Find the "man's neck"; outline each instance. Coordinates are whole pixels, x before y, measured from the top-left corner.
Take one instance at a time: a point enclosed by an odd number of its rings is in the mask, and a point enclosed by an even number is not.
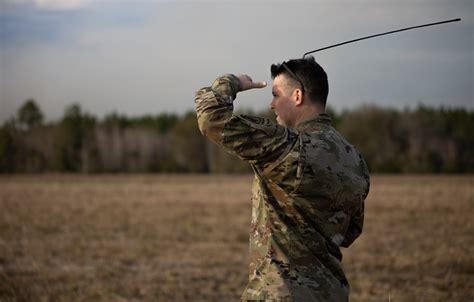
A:
[[[322,113],[325,113],[325,108],[322,106],[318,104],[314,104],[303,106],[300,109],[299,113],[296,118],[295,123],[295,128],[302,122],[311,118],[313,118],[317,116]]]

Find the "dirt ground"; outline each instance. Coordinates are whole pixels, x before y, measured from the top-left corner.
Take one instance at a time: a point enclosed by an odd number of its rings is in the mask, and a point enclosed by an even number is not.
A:
[[[251,176],[211,175],[112,175],[108,176],[30,175],[30,176],[0,176],[0,301],[238,301],[248,279],[248,231],[250,220],[250,196]],[[474,176],[379,176],[372,176],[371,189],[366,205],[366,215],[363,235],[348,249],[343,249],[343,264],[351,285],[351,301],[474,301]]]

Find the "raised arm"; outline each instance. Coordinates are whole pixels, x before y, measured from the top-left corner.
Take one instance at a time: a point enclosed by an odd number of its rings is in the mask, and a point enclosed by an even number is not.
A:
[[[267,84],[263,82],[253,82],[249,76],[245,75],[236,76],[231,74],[227,74],[216,79],[210,87],[203,88],[196,92],[195,101],[199,129],[201,130],[202,134],[208,137],[215,143],[222,146],[228,151],[253,164],[262,165],[268,162],[275,160],[284,153],[287,152],[296,139],[296,134],[287,128],[278,125],[267,119],[244,115],[233,115],[233,103],[238,92],[255,88],[263,88]]]

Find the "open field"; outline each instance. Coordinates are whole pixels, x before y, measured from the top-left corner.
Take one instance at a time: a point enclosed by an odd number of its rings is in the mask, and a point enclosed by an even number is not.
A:
[[[142,175],[104,176],[42,175],[36,176],[0,176],[0,301],[237,301],[246,284],[247,274],[248,229],[250,221],[250,190],[251,176]],[[351,301],[474,301],[474,176],[373,176],[369,197],[366,203],[366,215],[363,235],[344,254],[343,263],[351,285]]]

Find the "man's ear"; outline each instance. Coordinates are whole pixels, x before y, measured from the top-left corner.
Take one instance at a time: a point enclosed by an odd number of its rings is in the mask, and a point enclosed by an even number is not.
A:
[[[295,89],[293,92],[293,97],[296,106],[299,106],[303,104],[303,94],[301,90],[299,89]]]

